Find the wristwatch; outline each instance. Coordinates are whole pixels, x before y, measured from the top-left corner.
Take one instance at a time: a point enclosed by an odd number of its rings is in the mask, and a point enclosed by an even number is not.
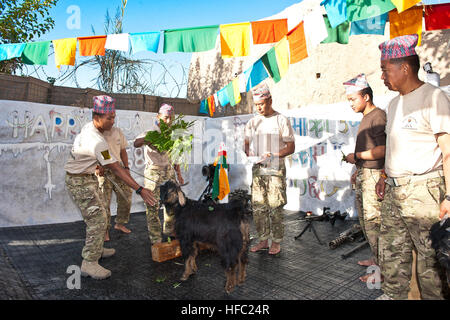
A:
[[[143,190],[143,188],[141,185],[135,192],[140,195],[142,190]]]
[[[450,201],[450,195],[445,195],[445,199],[449,201]]]

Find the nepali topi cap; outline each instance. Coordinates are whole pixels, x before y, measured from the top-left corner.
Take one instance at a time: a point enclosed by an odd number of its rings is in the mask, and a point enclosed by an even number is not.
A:
[[[101,114],[104,114],[115,113],[115,99],[110,97],[106,95],[103,95],[99,96],[94,96],[93,99],[93,112]]]
[[[379,49],[381,50],[381,60],[386,60],[405,57],[415,55],[417,55],[415,48],[418,42],[418,36],[419,35],[415,34],[400,36],[384,42],[379,45]]]
[[[159,110],[159,114],[169,115],[170,116],[172,115],[174,111],[174,107],[168,104],[164,103],[165,104],[162,104]]]
[[[263,83],[262,85],[258,86],[252,91],[253,97],[254,102],[259,102],[265,99],[271,98],[271,94],[268,86],[266,85],[268,84]]]
[[[366,88],[370,87],[367,81],[366,77],[364,73],[360,74],[354,78],[343,83],[344,86],[346,91],[346,94],[350,94],[358,92]]]

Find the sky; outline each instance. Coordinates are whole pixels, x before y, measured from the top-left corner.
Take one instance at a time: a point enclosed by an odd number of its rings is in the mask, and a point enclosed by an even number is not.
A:
[[[125,12],[124,27],[124,32],[128,33],[135,32],[158,31],[167,29],[192,27],[252,21],[258,20],[275,14],[292,5],[302,0],[227,0],[223,1],[203,0],[170,0],[158,1],[128,0]],[[50,15],[55,21],[55,28],[34,41],[43,40],[52,40],[64,38],[86,36],[93,35],[92,26],[97,35],[105,34],[104,29],[105,14],[108,9],[110,16],[115,16],[117,8],[121,6],[121,0],[83,0],[79,1],[67,0],[59,0],[57,5],[50,10]],[[182,65],[188,68],[190,63],[191,53],[172,53],[168,54],[144,52],[132,56],[141,59],[151,59],[163,61],[175,75],[179,72]],[[57,78],[60,73],[56,67],[53,56],[48,60],[48,66],[44,68],[45,74],[40,73],[39,77],[45,81],[45,75]],[[80,87],[93,87],[91,80],[94,76],[93,71],[86,71],[78,78]],[[59,82],[55,85],[76,86],[72,81]],[[62,67],[62,71],[72,67]]]

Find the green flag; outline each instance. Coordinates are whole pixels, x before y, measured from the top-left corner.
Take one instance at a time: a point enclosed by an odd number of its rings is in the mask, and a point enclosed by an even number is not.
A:
[[[164,53],[175,52],[199,52],[214,49],[216,43],[219,27],[217,24],[212,26],[208,26],[192,28],[175,29],[165,30],[164,33]]]
[[[349,39],[350,27],[350,22],[347,21],[339,25],[335,28],[332,28],[329,20],[327,16],[325,14],[323,17],[327,29],[328,35],[328,37],[320,43],[330,43],[337,42],[341,44],[348,44]]]
[[[276,57],[275,47],[272,47],[261,59],[264,65],[273,79],[275,83],[280,82],[281,78]]]
[[[394,9],[395,9],[395,5],[389,0],[346,0],[347,12],[347,21],[357,21],[379,16]]]
[[[37,42],[27,43],[25,47],[21,57],[23,63],[31,65],[47,65],[48,55],[50,45],[50,41],[44,41],[42,42]]]

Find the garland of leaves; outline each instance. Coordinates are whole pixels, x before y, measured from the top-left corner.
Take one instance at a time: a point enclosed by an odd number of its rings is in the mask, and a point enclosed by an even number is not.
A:
[[[187,122],[183,120],[184,115],[179,114],[175,118],[170,126],[160,119],[160,132],[156,131],[148,131],[144,139],[144,140],[149,143],[161,153],[166,153],[168,156],[171,163],[182,165],[186,171],[187,170],[189,157],[192,149],[193,134],[189,134],[189,129],[194,125],[195,121]]]

